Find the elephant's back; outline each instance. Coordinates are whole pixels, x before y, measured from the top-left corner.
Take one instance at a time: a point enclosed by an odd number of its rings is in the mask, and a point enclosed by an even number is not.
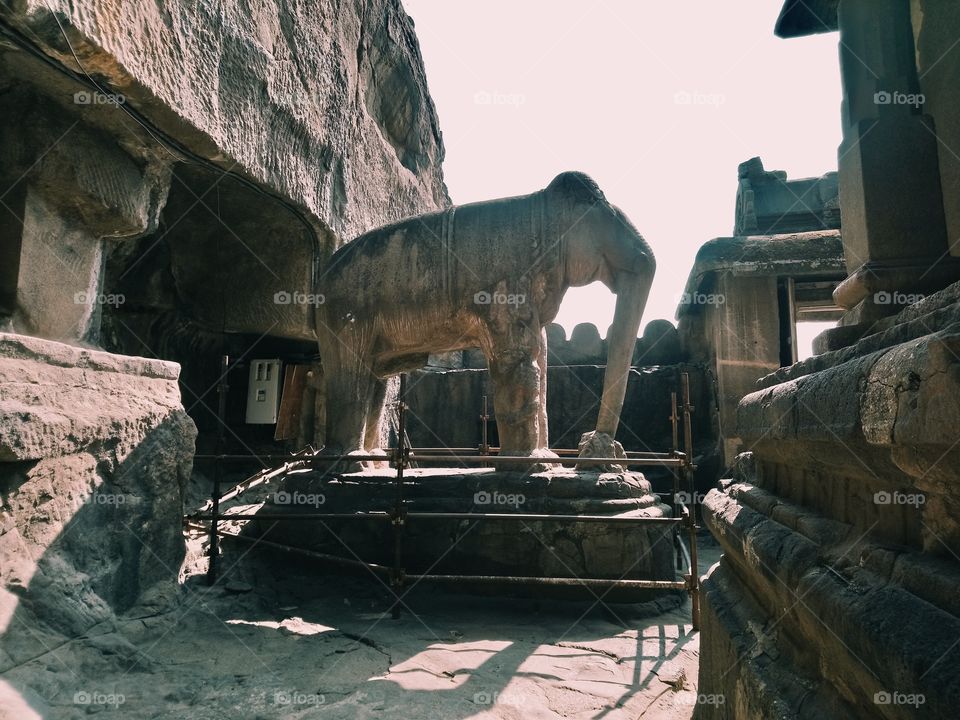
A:
[[[360,307],[369,295],[369,302],[402,304],[419,303],[436,303],[445,297],[453,306],[471,302],[474,294],[530,270],[533,255],[545,244],[538,236],[542,227],[544,211],[533,203],[536,194],[455,206],[442,211],[408,218],[368,232],[356,238],[334,254],[326,271],[321,274],[320,290],[331,302]]]
[[[429,268],[436,264],[433,256],[439,254],[442,244],[435,239],[442,230],[446,212],[437,212],[405,219],[370,231],[356,238],[334,253],[327,268],[322,272],[319,280],[320,290],[331,302],[348,299],[352,305],[363,299],[365,294],[375,295],[376,302],[384,302],[384,292],[392,288],[396,290],[395,301],[401,302],[403,295],[416,290],[418,279],[429,280]]]

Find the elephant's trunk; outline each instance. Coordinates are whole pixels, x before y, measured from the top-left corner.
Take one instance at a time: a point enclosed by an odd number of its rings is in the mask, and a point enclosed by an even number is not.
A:
[[[615,314],[607,341],[607,361],[596,431],[615,438],[625,397],[627,380],[641,320],[652,280],[652,273],[644,271],[636,272],[619,271],[615,281],[617,296]]]

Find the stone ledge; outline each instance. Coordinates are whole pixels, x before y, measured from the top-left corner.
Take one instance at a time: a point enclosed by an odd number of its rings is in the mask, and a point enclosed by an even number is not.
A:
[[[169,417],[183,412],[178,382],[179,367],[176,363],[117,355],[29,337],[2,334],[0,341],[0,462],[33,460],[69,455],[79,452],[112,453],[119,462],[133,450],[143,434]]]
[[[835,547],[847,542],[855,542],[857,550],[854,560],[886,582],[900,585],[917,597],[960,617],[960,598],[955,591],[960,585],[960,566],[948,560],[932,557],[926,553],[909,551],[905,548],[874,543],[857,527],[820,515],[808,508],[790,502],[748,482],[725,482],[722,491],[739,504],[764,515],[796,532],[812,542]]]
[[[729,272],[735,275],[765,275],[788,274],[799,271],[810,272],[814,269],[825,274],[845,274],[841,235],[839,230],[819,231],[750,236],[722,237],[711,240],[700,247],[684,288],[684,294],[690,296],[699,292],[703,278],[710,273]],[[680,303],[676,313],[677,320],[700,310],[703,306]]]
[[[59,342],[23,335],[7,333],[0,333],[0,360],[9,359],[33,361],[56,367],[70,367],[168,380],[178,380],[181,368],[178,363],[163,360],[114,354],[105,351],[74,346]]]
[[[176,364],[114,355],[31,338],[4,335],[0,339],[0,581],[0,673],[40,655],[99,624],[108,622],[143,599],[162,605],[177,592],[177,574],[185,552],[182,531],[182,493],[191,472],[196,428],[181,406]]]
[[[526,520],[410,519],[402,543],[405,571],[462,574],[677,580],[672,524],[628,524]],[[591,514],[611,517],[669,517],[671,509],[657,498],[642,473],[552,472],[526,474],[522,472],[496,472],[489,468],[467,469],[412,469],[404,474],[404,495],[409,511],[475,513]],[[394,472],[374,471],[336,476],[313,471],[288,476],[262,509],[266,513],[392,511],[395,501]],[[272,520],[253,520],[245,531],[255,534],[269,532],[268,538],[295,546],[387,565],[393,564],[393,531],[389,523],[365,520],[283,523],[273,528]],[[650,599],[663,592],[628,589],[606,591],[614,602],[632,602]],[[530,595],[543,593],[558,597],[597,597],[584,588],[530,588]],[[503,586],[485,585],[470,589],[478,592],[505,591]],[[525,594],[526,589],[508,587],[510,594]]]
[[[714,491],[705,499],[705,522],[724,547],[726,566],[738,576],[738,588],[750,587],[761,610],[760,628],[775,620],[778,636],[769,638],[779,656],[776,669],[816,682],[827,682],[850,707],[852,712],[827,717],[906,718],[912,709],[873,704],[875,692],[924,693],[926,701],[921,710],[929,717],[951,717],[960,699],[960,685],[953,660],[941,662],[960,633],[960,618],[861,567],[843,545],[820,546],[722,492]],[[736,591],[708,581],[705,586],[705,618],[719,637],[703,642],[707,647],[729,644],[732,630],[716,626],[712,619],[715,609],[737,603]],[[710,652],[705,649],[700,691],[736,696],[740,691],[733,674],[709,663]],[[769,673],[766,668],[759,673],[765,682]],[[762,717],[756,714],[740,714],[735,717]]]
[[[743,398],[738,408],[738,432],[747,442],[767,439],[838,443],[849,442],[879,446],[911,445],[930,446],[938,459],[955,441],[955,428],[960,419],[960,329],[959,325],[879,351],[762,389]]]
[[[760,483],[800,503],[816,507],[819,512],[867,529],[873,521],[866,510],[877,492],[920,493],[919,511],[900,517],[901,527],[884,521],[878,531],[891,541],[922,547],[937,554],[960,549],[960,501],[954,491],[960,453],[956,441],[956,428],[960,423],[960,324],[882,351],[878,351],[753,393],[742,399],[738,408],[738,431],[761,463],[783,479]]]

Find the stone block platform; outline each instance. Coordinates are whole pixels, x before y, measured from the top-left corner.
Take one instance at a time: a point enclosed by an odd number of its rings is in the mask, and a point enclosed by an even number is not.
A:
[[[455,519],[409,518],[403,533],[403,566],[406,573],[537,576],[579,578],[676,580],[672,525],[542,521],[497,519]],[[560,471],[533,473],[495,471],[490,468],[464,469],[410,469],[404,476],[403,492],[407,512],[579,514],[658,518],[670,516],[670,507],[660,502],[641,472],[616,473]],[[390,470],[340,474],[313,470],[289,475],[262,506],[262,513],[313,513],[390,512],[396,504],[395,472]],[[267,533],[270,540],[334,555],[392,566],[394,558],[393,525],[383,520],[304,520],[274,524],[273,519],[251,522],[245,533]],[[609,593],[607,600],[635,601],[652,599],[656,592],[618,589]],[[606,590],[575,588],[550,588],[550,596],[575,597],[605,594]],[[528,595],[530,587],[513,585],[503,590]]]

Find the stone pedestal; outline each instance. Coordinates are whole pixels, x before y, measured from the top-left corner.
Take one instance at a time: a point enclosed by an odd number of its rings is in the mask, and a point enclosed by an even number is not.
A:
[[[413,573],[675,580],[676,576],[672,526],[659,525],[513,520],[412,519],[407,522],[402,545],[404,571]],[[403,492],[409,512],[580,514],[658,518],[670,515],[670,508],[660,502],[641,473],[551,472],[529,474],[478,469],[422,469],[405,472]],[[263,507],[263,512],[277,513],[392,511],[396,496],[395,472],[383,471],[335,475],[312,471],[289,476]],[[268,538],[321,552],[393,566],[393,527],[389,522],[348,520],[316,522],[307,520],[277,524]],[[633,601],[650,599],[656,593],[616,590],[605,596],[608,601]],[[495,585],[467,589],[474,591],[497,587],[504,592],[540,595],[546,588]],[[550,596],[589,598],[595,597],[585,588],[549,588]],[[273,523],[265,519],[247,532],[263,532]]]

